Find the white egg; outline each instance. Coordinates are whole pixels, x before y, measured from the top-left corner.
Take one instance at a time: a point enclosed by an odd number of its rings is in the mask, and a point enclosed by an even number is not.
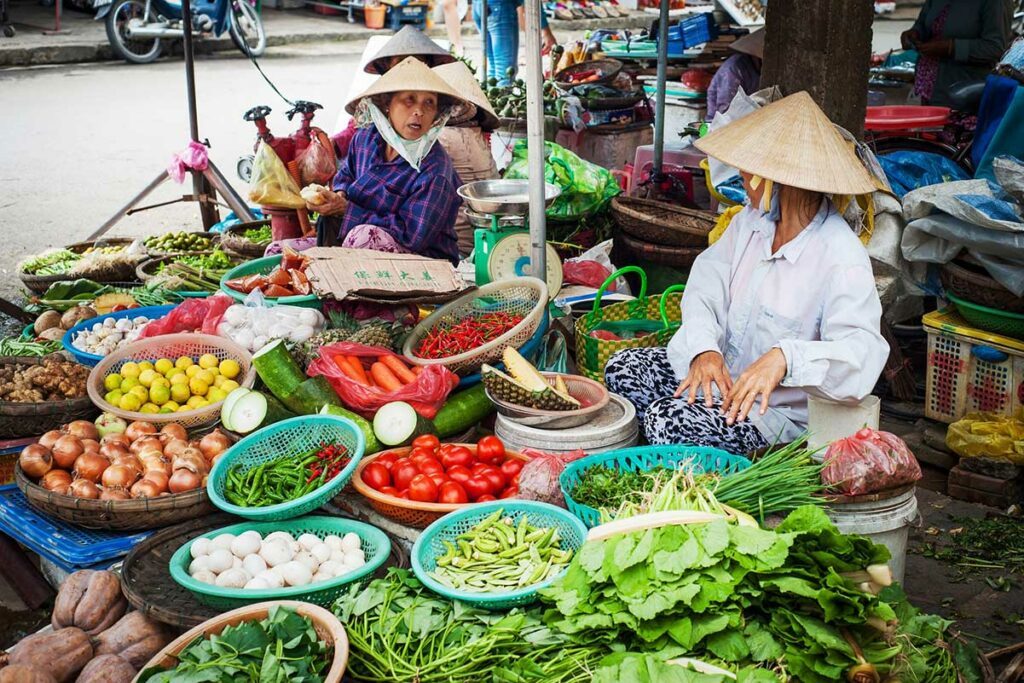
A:
[[[347,555],[344,566],[346,572],[358,569],[365,565],[365,560],[361,556],[351,555]]]
[[[256,553],[245,556],[242,562],[242,567],[253,576],[257,576],[268,569],[266,561]]]
[[[261,573],[255,577],[260,579],[267,583],[270,588],[279,588],[284,586],[284,580],[282,574],[277,569],[271,569]]]
[[[200,537],[193,542],[190,548],[190,553],[193,558],[196,558],[208,555],[211,549],[211,543],[210,539],[204,537]]]
[[[312,573],[306,565],[297,561],[291,561],[282,566],[281,573],[286,584],[290,586],[300,586],[309,584],[312,579]]]
[[[263,542],[280,542],[284,543],[290,547],[295,541],[294,537],[289,533],[282,531],[276,531],[267,535]]]
[[[210,551],[220,549],[230,550],[231,545],[235,538],[235,535],[228,533],[217,535],[211,542]]]
[[[271,588],[270,584],[264,580],[258,577],[254,577],[247,582],[244,586],[245,589],[255,589],[260,590],[267,589]]]
[[[238,536],[231,542],[230,549],[233,554],[239,558],[244,558],[255,553],[259,552],[262,541],[259,533],[253,530],[249,530]]]
[[[220,587],[237,588],[242,588],[251,578],[245,570],[238,568],[232,568],[218,575],[216,581],[216,585]]]
[[[330,560],[338,564],[342,564],[344,561],[344,551],[340,549],[336,549],[331,552]]]
[[[299,562],[308,567],[311,573],[315,573],[318,569],[320,562],[306,551],[300,551],[293,559],[294,561]]]
[[[331,561],[323,562],[318,569],[318,573],[324,573],[333,576],[337,575],[338,570],[343,566],[342,563]]]
[[[232,568],[242,568],[242,562],[241,558],[238,557],[233,555],[232,558]]]
[[[322,542],[320,538],[312,534],[304,533],[297,540],[304,550],[309,551],[314,547],[321,544]]]
[[[342,539],[342,548],[347,554],[347,552],[361,548],[361,541],[358,535],[353,532],[348,532]]]
[[[321,564],[329,560],[331,556],[331,550],[325,543],[321,543],[309,549],[309,553]]]
[[[212,551],[208,556],[208,567],[210,571],[218,574],[231,568],[233,564],[233,557],[229,550],[223,548],[219,548]]]
[[[338,565],[334,573],[334,577],[340,577],[345,575],[359,568],[347,565],[343,563],[343,564]]]
[[[210,584],[215,584],[217,577],[214,573],[208,570],[201,570],[192,575],[192,578],[203,583]]]
[[[193,576],[200,571],[209,571],[210,567],[209,557],[204,555],[191,560],[188,570],[189,574]]]
[[[345,552],[345,565],[351,565],[357,562],[359,566],[365,563],[365,555],[363,551],[359,549]]]
[[[332,534],[324,537],[324,543],[332,550],[338,550],[342,549],[342,537]]]
[[[312,576],[311,583],[322,583],[328,581],[333,580],[334,575],[332,574],[319,571]]]

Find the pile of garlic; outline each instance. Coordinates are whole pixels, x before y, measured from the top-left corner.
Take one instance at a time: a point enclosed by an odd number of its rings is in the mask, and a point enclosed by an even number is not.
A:
[[[105,356],[117,349],[137,340],[144,326],[149,323],[150,319],[144,316],[137,316],[133,318],[107,318],[101,322],[97,322],[76,334],[72,341],[72,345],[80,351],[100,356]]]
[[[365,563],[362,541],[356,533],[350,532],[343,536],[329,535],[322,539],[306,532],[296,539],[285,531],[275,531],[263,538],[259,532],[251,530],[238,535],[224,533],[211,538],[200,537],[193,542],[190,551],[192,559],[188,569],[189,575],[195,580],[225,588],[270,589],[319,583],[332,580],[362,567]]]

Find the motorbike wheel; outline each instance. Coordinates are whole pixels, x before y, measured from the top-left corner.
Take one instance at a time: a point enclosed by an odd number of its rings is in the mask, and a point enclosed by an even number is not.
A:
[[[115,0],[106,18],[105,23],[108,39],[115,54],[129,62],[138,64],[149,63],[157,59],[161,53],[161,39],[133,39],[128,36],[128,29],[131,21],[138,21],[144,23],[148,21],[153,17],[146,16],[146,3],[142,0]]]
[[[230,37],[238,49],[247,56],[256,57],[262,56],[266,48],[267,43],[265,30],[260,17],[249,0],[232,0],[232,22],[229,28]]]

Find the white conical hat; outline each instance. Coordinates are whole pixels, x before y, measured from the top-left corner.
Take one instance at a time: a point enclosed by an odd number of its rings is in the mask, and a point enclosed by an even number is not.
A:
[[[465,96],[460,94],[445,80],[430,69],[426,64],[414,57],[407,57],[368,87],[365,91],[354,98],[346,105],[346,111],[353,115],[360,100],[376,95],[407,91],[419,91],[432,92],[452,99],[454,102],[472,107],[473,105]]]
[[[432,70],[440,76],[469,101],[476,105],[477,112],[476,118],[483,130],[492,130],[498,127],[499,120],[477,79],[462,61],[435,66]]]

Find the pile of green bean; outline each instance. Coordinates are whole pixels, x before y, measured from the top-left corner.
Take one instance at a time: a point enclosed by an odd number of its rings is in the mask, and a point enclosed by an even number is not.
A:
[[[337,476],[349,461],[348,450],[342,445],[324,444],[299,455],[288,455],[245,469],[243,464],[237,462],[228,469],[224,495],[228,502],[241,507],[263,507],[293,501],[303,497]]]
[[[452,542],[442,541],[447,551],[445,555],[437,558],[437,569],[430,574],[434,579],[451,588],[471,592],[511,592],[541,582],[558,574],[571,560],[573,551],[560,548],[561,538],[557,528],[532,525],[524,513],[516,524],[511,516],[503,516],[505,510],[499,509]]]

